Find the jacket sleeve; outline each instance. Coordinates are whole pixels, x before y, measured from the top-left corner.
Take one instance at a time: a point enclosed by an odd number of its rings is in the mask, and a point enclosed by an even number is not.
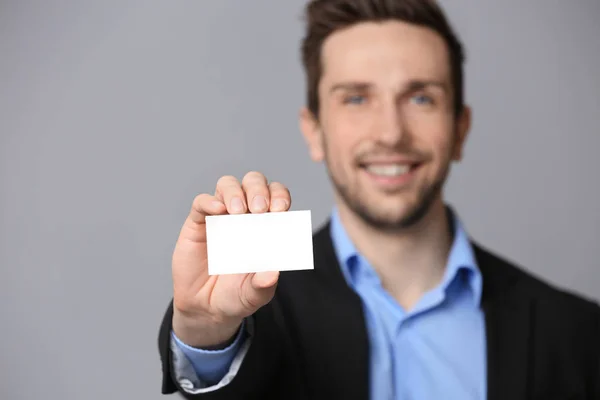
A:
[[[229,383],[237,373],[250,345],[251,340],[247,338],[248,326],[252,317],[245,319],[233,343],[225,349],[215,350],[206,350],[193,348],[180,341],[172,331],[171,334],[170,346],[172,354],[173,369],[176,380],[185,391],[193,394],[212,391]]]
[[[248,319],[247,330],[249,344],[244,357],[236,373],[226,385],[220,385],[214,390],[193,394],[186,391],[177,380],[174,369],[173,354],[171,347],[171,337],[173,310],[173,302],[169,304],[161,325],[158,340],[159,350],[162,366],[162,394],[169,394],[178,392],[187,399],[193,399],[212,400],[290,398],[300,395],[305,385],[299,384],[300,378],[295,348],[291,343],[279,301],[276,294],[272,301],[257,311],[252,317]]]

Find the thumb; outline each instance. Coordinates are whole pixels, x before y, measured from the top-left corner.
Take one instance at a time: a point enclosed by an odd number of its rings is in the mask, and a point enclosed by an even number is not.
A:
[[[268,303],[272,298],[275,292],[279,275],[278,270],[273,272],[263,272],[257,273],[247,279],[243,287],[242,293],[243,299],[243,304],[252,312]]]
[[[252,286],[256,289],[260,290],[261,289],[266,289],[271,287],[277,283],[279,275],[279,271],[269,271],[267,272],[261,272],[255,273],[252,279]]]

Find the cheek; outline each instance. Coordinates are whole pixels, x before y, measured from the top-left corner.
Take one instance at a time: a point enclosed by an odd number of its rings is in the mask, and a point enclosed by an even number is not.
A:
[[[351,162],[355,151],[363,140],[364,141],[368,127],[358,119],[350,115],[334,114],[332,113],[324,124],[324,129],[326,146],[330,157],[332,156],[336,159],[345,163]]]
[[[447,118],[443,116],[422,115],[413,118],[407,119],[408,125],[408,131],[412,133],[414,143],[416,147],[429,152],[437,158],[446,158],[448,153],[452,151],[455,143],[455,137],[451,121]]]
[[[444,135],[440,135],[434,145],[434,152],[433,156],[435,160],[434,162],[436,166],[436,175],[440,174],[447,170],[453,159],[455,153],[454,148],[454,144],[455,142],[451,134],[446,134]]]
[[[324,136],[324,144],[326,156],[330,163],[336,166],[346,168],[346,165],[352,162],[353,156],[353,147],[351,139],[347,134],[347,131],[341,127],[335,127],[337,128],[327,130]]]

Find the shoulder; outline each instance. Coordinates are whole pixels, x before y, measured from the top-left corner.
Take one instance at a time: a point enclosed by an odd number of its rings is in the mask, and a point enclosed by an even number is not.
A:
[[[512,290],[515,296],[524,300],[529,299],[535,301],[538,307],[548,310],[552,310],[556,317],[563,316],[569,319],[582,319],[596,321],[600,326],[600,307],[597,301],[574,291],[549,282],[549,281],[517,263],[495,253],[477,243],[473,243],[476,256],[481,268],[485,286],[487,280],[497,284],[495,290],[502,290],[501,285],[506,285],[506,290]]]

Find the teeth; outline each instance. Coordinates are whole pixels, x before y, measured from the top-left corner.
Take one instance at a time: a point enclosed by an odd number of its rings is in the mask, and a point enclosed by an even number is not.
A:
[[[404,174],[408,172],[410,168],[409,165],[403,164],[392,164],[388,165],[369,165],[365,167],[371,173],[377,175],[389,177],[399,176]]]

